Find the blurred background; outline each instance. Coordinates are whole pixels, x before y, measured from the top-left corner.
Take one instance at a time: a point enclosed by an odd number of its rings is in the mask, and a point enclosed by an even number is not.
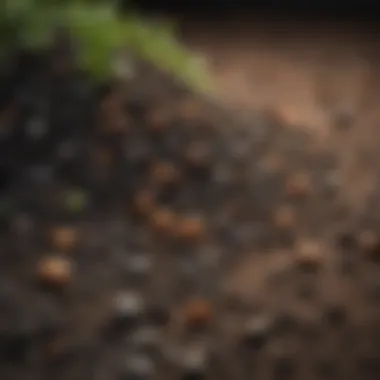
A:
[[[379,33],[376,23],[376,2],[370,0],[346,2],[311,1],[249,1],[213,0],[193,2],[187,1],[176,2],[139,0],[135,4],[145,12],[172,17],[178,22],[183,41],[194,50],[204,55],[223,94],[228,101],[238,106],[261,108],[274,108],[292,124],[303,125],[307,124],[322,128],[327,124],[331,113],[343,110],[362,115],[377,106],[379,79]]]

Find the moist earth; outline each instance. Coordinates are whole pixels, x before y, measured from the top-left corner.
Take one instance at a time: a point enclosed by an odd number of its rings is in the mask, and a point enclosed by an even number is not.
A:
[[[146,66],[137,63],[134,78],[97,89],[62,57],[26,61],[18,67],[1,110],[1,202],[0,373],[2,379],[221,379],[377,379],[380,372],[380,270],[378,150],[373,140],[365,138],[353,143],[351,118],[344,113],[330,125],[329,139],[317,138],[310,128],[297,128],[274,107],[256,111],[231,107],[224,102],[194,94]],[[347,156],[356,157],[347,165]]]

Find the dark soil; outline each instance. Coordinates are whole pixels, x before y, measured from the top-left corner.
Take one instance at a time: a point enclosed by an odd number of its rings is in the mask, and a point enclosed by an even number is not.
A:
[[[371,167],[366,198],[356,205],[349,201],[336,153],[300,129],[289,128],[275,113],[237,112],[185,91],[163,76],[141,65],[132,81],[97,90],[82,75],[54,60],[20,66],[4,105],[1,111],[1,197],[0,378],[5,380],[148,379],[377,379],[380,372],[380,265],[378,170]],[[250,280],[245,285],[234,280],[235,273]],[[334,133],[345,141],[341,122]]]

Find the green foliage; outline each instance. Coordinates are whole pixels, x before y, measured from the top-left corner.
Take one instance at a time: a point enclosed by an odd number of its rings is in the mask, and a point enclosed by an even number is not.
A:
[[[167,72],[179,78],[198,90],[207,90],[212,88],[207,74],[198,59],[188,52],[176,39],[169,25],[153,24],[132,13],[121,18],[114,4],[108,0],[1,0],[0,5],[0,39],[1,53],[6,54],[13,46],[19,46],[25,49],[39,49],[47,47],[53,42],[54,31],[59,27],[64,27],[79,44],[79,60],[97,78],[110,75],[114,53],[126,48],[138,58],[147,61],[158,68]]]

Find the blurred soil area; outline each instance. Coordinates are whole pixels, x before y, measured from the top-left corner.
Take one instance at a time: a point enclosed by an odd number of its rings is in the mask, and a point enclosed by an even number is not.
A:
[[[373,25],[345,22],[279,20],[246,18],[240,17],[217,21],[203,20],[185,21],[182,26],[183,39],[196,51],[205,56],[224,100],[238,109],[269,109],[275,112],[288,126],[311,132],[315,143],[321,147],[337,154],[344,197],[352,209],[360,210],[368,195],[374,187],[375,155],[379,145],[379,135],[378,128],[380,119],[379,106],[380,79],[379,62],[380,55],[379,34]],[[239,281],[246,287],[248,283],[238,275]],[[248,278],[252,277],[250,271],[246,269]]]
[[[0,380],[199,380],[380,379],[380,161],[377,98],[379,78],[375,33],[343,26],[249,22],[233,21],[220,23],[192,22],[183,24],[182,36],[189,45],[206,56],[221,89],[219,100],[196,95],[140,61],[135,63],[132,77],[102,88],[93,85],[65,49],[43,57],[20,57],[8,82],[11,91],[0,111]]]

